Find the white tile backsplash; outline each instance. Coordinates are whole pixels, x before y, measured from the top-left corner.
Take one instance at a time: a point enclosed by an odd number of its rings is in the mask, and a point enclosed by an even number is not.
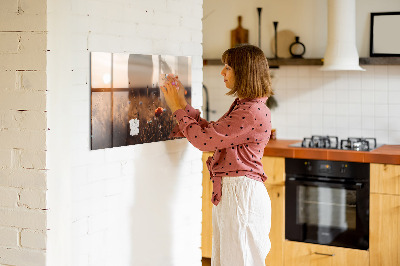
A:
[[[318,67],[312,66],[284,66],[274,70],[275,78],[279,79],[274,88],[279,107],[272,111],[273,128],[277,128],[278,138],[295,138],[300,139],[309,135],[300,134],[311,131],[311,134],[336,135],[340,138],[355,137],[376,137],[379,143],[398,144],[400,140],[400,66],[381,66],[367,65],[362,67],[367,71],[349,71],[327,72],[320,71]],[[308,124],[311,130],[303,127]],[[311,124],[305,122],[311,120]],[[274,119],[276,115],[278,119]]]
[[[278,104],[278,108],[272,110],[272,127],[277,129],[277,137],[283,139],[299,139],[312,135],[336,135],[340,138],[355,137],[376,137],[379,143],[394,144],[400,144],[400,66],[382,65],[362,65],[367,71],[320,71],[318,66],[282,66],[278,69],[271,70],[273,77],[272,84]],[[211,67],[205,66],[204,84],[210,88],[210,106],[227,104],[228,108],[234,99],[224,96],[218,97],[217,103],[212,94],[218,95],[218,91],[226,91],[218,75],[209,73],[206,69]],[[221,108],[214,116],[219,118],[226,110]]]

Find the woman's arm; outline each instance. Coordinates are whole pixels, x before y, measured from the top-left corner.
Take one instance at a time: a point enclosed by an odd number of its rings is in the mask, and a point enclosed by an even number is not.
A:
[[[176,109],[183,109],[186,113],[189,116],[198,122],[201,127],[205,127],[209,125],[208,121],[200,117],[200,112],[198,109],[194,109],[191,105],[188,104],[185,98],[185,93],[184,95],[185,88],[179,80],[177,76],[168,75],[165,84],[161,88],[166,100],[167,104],[173,113]],[[185,137],[180,130],[178,125],[176,125],[171,132],[170,137]],[[176,86],[178,86],[178,90],[176,90]]]
[[[179,109],[174,112],[174,117],[178,120],[180,132],[189,140],[191,144],[202,151],[209,151],[217,149],[222,149],[236,146],[245,143],[257,141],[256,137],[256,127],[263,127],[263,124],[257,124],[253,114],[247,109],[237,109],[231,112],[228,116],[221,118],[218,122],[210,123],[207,126],[203,127],[194,119],[186,114],[185,110]]]

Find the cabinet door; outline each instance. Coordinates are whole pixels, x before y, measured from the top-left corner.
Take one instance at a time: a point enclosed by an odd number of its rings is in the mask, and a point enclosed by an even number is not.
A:
[[[371,266],[389,266],[400,265],[400,196],[393,195],[371,194],[370,199],[370,254]]]
[[[369,255],[368,251],[344,248],[312,244],[289,241],[285,241],[285,266],[365,266],[369,265]]]
[[[267,179],[265,183],[267,184],[280,185],[284,185],[285,183],[285,158],[281,157],[276,157],[264,156],[261,161],[262,162],[264,171],[268,178]]]
[[[268,254],[266,258],[266,266],[276,266],[283,265],[284,236],[285,230],[284,224],[285,211],[284,213],[285,199],[285,191],[284,186],[277,186],[265,184],[271,201],[271,230],[269,236],[271,243],[271,249]]]
[[[380,164],[374,164],[370,163],[370,189],[371,193],[380,193],[396,195],[400,195],[400,165]]]
[[[203,179],[202,184],[203,188],[202,197],[202,241],[201,239],[202,245],[202,257],[211,258],[212,250],[212,204],[211,200],[212,192],[212,184],[210,181],[210,177],[208,169],[206,165],[206,162],[209,156],[212,156],[213,153],[209,152],[204,152],[202,157],[203,165]]]

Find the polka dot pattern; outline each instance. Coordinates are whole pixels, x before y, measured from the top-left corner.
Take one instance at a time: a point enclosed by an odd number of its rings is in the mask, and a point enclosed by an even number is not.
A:
[[[174,137],[185,136],[193,146],[203,151],[215,151],[214,155],[207,160],[207,166],[210,173],[210,178],[213,184],[213,191],[212,200],[213,204],[217,205],[221,199],[221,181],[224,176],[245,176],[263,182],[267,179],[261,163],[264,149],[268,142],[271,125],[270,111],[266,106],[267,97],[264,98],[235,100],[228,111],[216,122],[209,122],[200,117],[200,111],[188,105],[183,109],[178,109],[173,115],[179,123],[170,134]]]

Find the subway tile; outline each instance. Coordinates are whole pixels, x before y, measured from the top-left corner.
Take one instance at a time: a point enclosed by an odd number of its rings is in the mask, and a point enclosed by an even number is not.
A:
[[[324,115],[323,120],[323,127],[325,130],[335,128],[336,122],[336,116],[334,115]],[[330,133],[328,134],[333,134],[328,131],[326,131]]]
[[[310,65],[310,74],[311,78],[317,77],[322,78],[323,76],[323,71],[320,70],[320,66],[313,66],[311,67]]]
[[[326,78],[335,78],[335,71],[320,71],[323,73],[323,77]]]
[[[375,130],[383,130],[387,131],[389,128],[389,118],[387,117],[375,117],[375,121],[374,126],[375,126]]]
[[[286,77],[298,77],[298,67],[296,66],[289,66],[285,67],[286,69]]]
[[[335,103],[325,103],[323,107],[323,114],[326,115],[335,115],[336,113],[336,107]]]
[[[297,83],[298,81],[298,87],[300,88],[304,88],[309,89],[310,87],[311,82],[310,81],[309,77],[305,77],[299,76]]]
[[[349,95],[349,91],[347,90],[337,90],[336,93],[336,103],[341,103],[345,104],[344,103],[348,104],[350,102]]]
[[[362,136],[362,130],[361,128],[357,128],[351,127],[350,126],[349,131],[348,137],[358,137]]]
[[[349,86],[349,80],[347,76],[347,75],[342,74],[342,75],[336,78],[336,85],[335,85],[338,90],[347,90]],[[345,73],[347,73],[346,71]]]
[[[306,66],[304,67],[299,67],[298,70],[298,77],[305,78],[305,79],[309,79],[311,75],[311,71],[310,67]]]
[[[332,103],[336,101],[336,93],[335,88],[331,88],[333,87],[329,85],[325,86],[324,85],[323,96],[323,101],[326,103]]]
[[[391,104],[400,104],[400,90],[396,91],[389,91],[388,94],[388,103]]]
[[[388,88],[388,79],[386,78],[375,78],[374,81],[374,90],[377,91],[386,91]]]
[[[396,76],[392,75],[394,76],[389,76],[388,81],[388,90],[395,91],[396,91],[400,90],[400,74]]]
[[[400,142],[400,130],[396,131],[392,130],[394,131],[389,131],[389,136],[388,143],[395,144],[397,144],[397,146]]]
[[[372,104],[362,104],[361,108],[362,114],[362,116],[374,116],[374,105]]]
[[[394,131],[400,131],[400,117],[389,117],[389,130]]]
[[[389,104],[388,107],[388,116],[391,117],[400,117],[400,104]]]
[[[375,116],[378,117],[387,117],[389,113],[389,108],[387,104],[375,104],[374,108],[375,112]],[[399,109],[399,114],[400,112],[400,107]]]
[[[362,121],[360,116],[350,116],[348,117],[349,129],[361,129],[362,127]]]
[[[375,130],[374,135],[377,140],[377,144],[384,144],[388,143],[389,139],[389,137],[388,130],[376,129]]]
[[[348,116],[342,115],[337,115],[336,118],[336,127],[339,129],[348,129],[349,123],[348,125],[349,118],[348,120]]]
[[[323,83],[323,78],[321,77],[311,77],[310,80],[310,87],[313,89],[318,90],[323,87],[324,81]]]
[[[302,103],[310,103],[312,100],[312,90],[311,92],[310,88],[299,88],[298,91],[298,101]]]
[[[350,73],[349,75],[348,86],[349,90],[361,90],[361,83],[362,85],[361,78],[361,74],[359,73]]]
[[[344,127],[342,128],[338,127],[336,131],[336,135],[339,139],[339,143],[338,144],[340,148],[340,140],[343,139],[347,139],[349,136],[349,131],[348,127]]]
[[[288,89],[294,89],[299,87],[298,80],[298,78],[296,77],[287,77],[286,80],[286,85]]]
[[[312,101],[311,104],[311,109],[312,115],[319,114],[322,116],[323,110],[323,108],[324,104],[322,102],[318,101]]]
[[[375,121],[374,117],[372,116],[362,116],[362,127],[363,131],[365,129],[372,130],[374,129]]]
[[[324,116],[320,113],[316,112],[318,113],[313,113],[311,116],[311,124],[312,128],[317,128],[322,129],[323,125]]]
[[[374,68],[374,77],[375,79],[380,78],[385,78],[385,79],[387,78],[388,70],[388,66],[386,65],[375,65]]]
[[[316,88],[312,90],[311,97],[312,102],[321,102],[323,98],[323,89],[321,88]]]
[[[322,126],[320,127],[312,127],[311,130],[311,135],[324,135],[325,133],[322,127]]]
[[[359,103],[353,103],[349,104],[349,115],[356,116],[361,116],[362,112],[362,105]]]
[[[361,86],[362,90],[373,90],[374,88],[374,79],[372,75],[371,76],[369,75],[364,75],[366,76],[362,76],[361,82]]]
[[[349,114],[349,104],[343,103],[336,103],[336,113],[337,115],[346,116]]]
[[[388,92],[386,91],[375,91],[374,96],[374,100],[375,104],[384,104],[388,102]]]
[[[361,93],[362,101],[363,105],[365,103],[374,103],[374,91],[372,90],[365,90],[363,89]]]
[[[350,103],[361,103],[362,101],[362,90],[349,90],[348,95],[348,99]]]
[[[360,138],[361,137],[367,138],[371,138],[375,137],[375,133],[373,129],[364,129],[363,127],[361,134]]]

